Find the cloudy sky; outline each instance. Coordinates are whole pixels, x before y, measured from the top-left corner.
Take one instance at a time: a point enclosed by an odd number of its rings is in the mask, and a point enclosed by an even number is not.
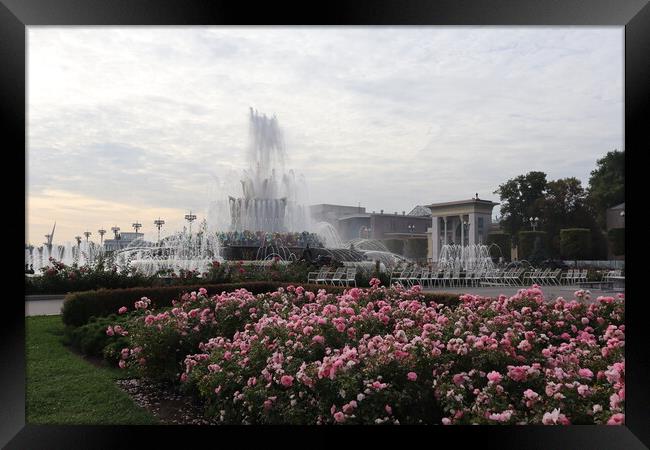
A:
[[[40,244],[57,220],[56,242],[64,242],[81,233],[118,225],[126,232],[137,219],[148,237],[156,235],[152,220],[163,217],[168,232],[182,228],[184,215],[191,209],[201,218],[205,215],[214,180],[245,168],[249,106],[277,117],[285,135],[289,167],[306,176],[310,202],[366,206],[367,210],[408,211],[415,205],[479,197],[499,201],[493,191],[506,179],[533,170],[544,170],[551,179],[576,175],[585,185],[597,159],[612,149],[623,149],[623,27],[545,27],[304,27],[294,28],[264,27],[28,27],[28,58],[27,241]]]

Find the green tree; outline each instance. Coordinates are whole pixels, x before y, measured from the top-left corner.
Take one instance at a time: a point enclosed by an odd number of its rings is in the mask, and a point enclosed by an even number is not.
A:
[[[547,184],[547,188],[544,198],[539,201],[540,211],[540,228],[547,232],[550,239],[549,245],[551,254],[555,257],[560,257],[560,230],[568,228],[587,228],[592,231],[593,243],[593,249],[602,247],[605,242],[597,224],[593,210],[588,200],[587,191],[581,186],[581,181],[574,177],[551,181]],[[599,237],[602,242],[598,242]]]
[[[624,202],[625,198],[624,194],[625,176],[625,151],[615,150],[607,153],[603,158],[598,160],[596,169],[591,172],[588,191],[589,199],[593,206],[599,226],[604,230],[606,227],[606,209]]]
[[[548,258],[547,250],[548,244],[548,237],[546,232],[542,231],[528,231],[524,230],[519,233],[518,260],[526,260],[535,265]]]
[[[591,240],[590,236],[591,230],[584,228],[571,228],[569,229],[563,229],[560,231],[561,253],[564,258],[574,260],[577,268],[577,260],[587,258],[590,253]]]
[[[540,217],[540,202],[543,198],[548,184],[545,172],[531,171],[525,175],[521,175],[507,181],[499,186],[495,193],[500,195],[501,205],[500,211],[502,216],[501,224],[504,230],[508,232],[515,240],[519,236],[519,231],[527,229],[530,217]]]
[[[498,260],[501,256],[504,260],[509,262],[511,258],[511,244],[512,240],[509,233],[497,232],[499,233],[489,233],[487,237],[487,244],[490,248],[490,255],[494,260]]]

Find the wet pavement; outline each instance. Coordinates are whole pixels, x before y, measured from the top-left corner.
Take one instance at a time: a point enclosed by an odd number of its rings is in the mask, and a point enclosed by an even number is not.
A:
[[[25,316],[52,315],[57,315],[61,314],[61,309],[65,295],[52,295],[48,296],[25,296]]]

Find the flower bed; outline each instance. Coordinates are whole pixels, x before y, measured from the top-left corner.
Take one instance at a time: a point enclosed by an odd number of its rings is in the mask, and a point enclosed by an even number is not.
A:
[[[136,298],[147,297],[152,301],[152,306],[158,309],[171,306],[173,300],[177,300],[185,293],[198,290],[202,285],[189,286],[143,287],[124,289],[107,289],[70,293],[65,298],[62,310],[62,318],[64,323],[69,326],[78,327],[87,323],[93,317],[104,317],[116,312],[119,307],[129,304]],[[210,293],[214,294],[244,288],[255,294],[269,292],[281,287],[286,287],[292,284],[284,282],[248,281],[248,282],[211,284],[202,286]],[[439,303],[449,304],[458,302],[458,295],[447,293],[427,293],[426,297]],[[340,286],[326,285],[311,285],[303,284],[304,288],[316,291],[321,288],[332,293],[341,293],[346,289]]]
[[[181,383],[185,390],[203,399],[206,415],[223,423],[264,424],[268,423],[313,424],[341,423],[356,424],[402,423],[445,424],[621,424],[624,420],[624,299],[604,297],[588,305],[584,299],[545,301],[539,287],[521,290],[513,297],[486,298],[464,295],[459,306],[444,306],[426,300],[417,286],[409,290],[379,287],[375,279],[370,289],[350,289],[339,295],[307,291],[302,287],[279,288],[274,292],[254,295],[243,289],[209,298],[204,290],[183,296],[170,310],[153,311],[147,298],[138,301],[129,326],[120,330],[119,337],[127,336],[130,346],[121,350],[119,366],[136,370],[144,377]]]

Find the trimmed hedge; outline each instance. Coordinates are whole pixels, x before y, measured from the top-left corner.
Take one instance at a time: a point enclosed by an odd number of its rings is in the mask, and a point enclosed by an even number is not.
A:
[[[625,255],[625,228],[613,228],[608,231],[608,236],[611,246],[612,255],[619,256]]]
[[[78,327],[88,323],[92,317],[98,318],[115,314],[120,307],[125,306],[131,311],[135,302],[142,297],[148,297],[152,302],[152,307],[161,308],[171,306],[172,300],[179,299],[184,293],[195,291],[202,287],[206,289],[210,296],[243,288],[255,294],[275,291],[278,287],[297,286],[303,286],[306,290],[317,291],[324,288],[328,293],[339,294],[349,287],[314,284],[278,282],[264,282],[236,283],[209,285],[134,288],[109,290],[105,289],[90,291],[70,293],[65,298],[62,309],[62,320],[66,325]],[[459,294],[443,293],[425,293],[425,298],[447,306],[458,303]]]
[[[519,261],[524,259],[529,260],[536,257],[542,260],[547,258],[542,254],[546,252],[548,243],[547,240],[547,233],[542,231],[519,231],[518,257]],[[535,242],[539,237],[541,240],[541,248],[535,248]],[[536,256],[535,250],[540,254]]]
[[[490,247],[490,256],[495,259],[498,259],[499,257],[503,257],[505,261],[510,261],[511,257],[511,236],[509,233],[501,232],[497,232],[493,233],[489,233],[487,237],[487,245],[495,244],[502,251],[500,252],[493,247]]]
[[[589,229],[583,228],[572,228],[568,229],[560,229],[560,247],[563,258],[573,260],[585,259],[589,256],[591,240],[591,233]]]

